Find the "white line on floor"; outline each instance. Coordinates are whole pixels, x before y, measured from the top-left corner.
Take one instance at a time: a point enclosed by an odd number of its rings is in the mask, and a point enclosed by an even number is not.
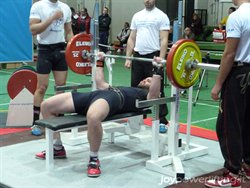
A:
[[[0,106],[5,106],[10,104],[8,103],[2,103],[4,104],[0,104]]]
[[[11,72],[0,70],[0,72],[10,74],[12,74],[12,72]]]
[[[196,105],[207,106],[215,108],[218,108],[220,106],[216,105],[212,105],[203,103],[196,103]],[[181,102],[188,103],[188,101],[184,100],[180,100]]]
[[[201,120],[191,122],[191,124],[197,124],[197,123],[209,121],[217,119],[217,117],[211,117],[213,118],[209,118]]]

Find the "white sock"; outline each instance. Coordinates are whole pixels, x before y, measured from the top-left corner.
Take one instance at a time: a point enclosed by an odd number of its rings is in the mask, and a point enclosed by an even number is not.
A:
[[[94,157],[98,158],[98,152],[94,152],[90,151],[90,157],[93,157],[96,158]]]
[[[58,139],[56,139],[55,141],[54,139],[54,144],[53,145],[55,150],[61,150],[63,146],[62,145],[62,141]]]

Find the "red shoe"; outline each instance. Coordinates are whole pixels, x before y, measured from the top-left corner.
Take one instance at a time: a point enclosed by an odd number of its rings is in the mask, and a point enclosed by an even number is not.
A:
[[[63,146],[62,149],[58,150],[55,150],[54,148],[54,159],[62,159],[66,158],[66,152]],[[38,159],[46,159],[46,151],[43,151],[38,153],[34,156]]]
[[[250,166],[244,163],[242,165],[242,170],[241,168],[240,174],[244,176],[249,180],[250,180]]]
[[[89,161],[87,173],[89,177],[99,177],[101,173],[100,167],[100,163],[99,159],[96,161]]]
[[[205,186],[211,188],[219,188],[223,187],[230,188],[230,187],[235,188],[241,188],[241,182],[239,178],[238,177],[234,177],[231,173],[226,174],[225,172],[225,176],[220,178],[207,180],[205,183]]]

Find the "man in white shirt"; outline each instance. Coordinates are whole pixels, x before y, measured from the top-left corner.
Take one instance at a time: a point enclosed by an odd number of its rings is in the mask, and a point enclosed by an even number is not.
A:
[[[51,70],[53,73],[55,81],[55,85],[60,86],[66,84],[68,66],[67,65],[64,54],[59,51],[64,50],[66,42],[70,41],[73,35],[71,24],[71,10],[68,5],[57,0],[42,0],[33,4],[31,8],[30,15],[30,30],[32,33],[32,35],[37,35],[38,47],[37,74],[38,81],[36,90],[34,94],[34,122],[39,119],[40,111],[40,105],[43,100],[49,81],[49,77]],[[36,126],[32,126],[32,134],[38,136],[42,134],[40,129]]]
[[[249,15],[250,9],[250,0],[232,0],[235,5],[240,7],[236,11],[230,14],[226,26],[227,40],[224,52],[221,60],[219,73],[217,77],[216,82],[211,92],[211,97],[215,100],[220,100],[220,106],[216,125],[216,129],[222,154],[224,161],[224,166],[227,170],[223,177],[209,180],[204,184],[208,187],[241,187],[241,180],[239,176],[241,175],[250,180],[250,115],[250,54],[250,19]]]
[[[168,38],[170,27],[170,22],[168,17],[165,13],[158,9],[155,5],[156,0],[144,0],[145,9],[142,10],[134,14],[131,24],[131,31],[130,36],[127,42],[126,56],[131,56],[138,57],[149,58],[153,58],[154,56],[158,56],[165,60],[168,46]],[[131,68],[131,86],[136,87],[140,81],[148,77],[152,76],[152,72],[153,68],[151,62],[133,61],[127,59],[125,63],[125,68]],[[165,117],[168,112],[167,105],[160,105],[160,123],[167,124],[169,123]],[[162,69],[161,97],[165,96],[164,95],[164,74]]]

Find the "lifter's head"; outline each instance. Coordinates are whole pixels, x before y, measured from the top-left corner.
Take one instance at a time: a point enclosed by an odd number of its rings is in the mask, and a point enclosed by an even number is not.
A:
[[[150,86],[152,81],[152,77],[148,77],[146,78],[139,83],[138,86],[138,87],[143,88],[147,88],[148,90]]]

